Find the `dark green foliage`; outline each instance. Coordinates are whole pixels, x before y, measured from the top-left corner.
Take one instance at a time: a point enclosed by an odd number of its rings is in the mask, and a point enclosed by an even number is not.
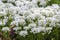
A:
[[[52,0],[46,3],[48,4],[46,6],[54,4],[59,4],[60,6],[60,0]]]
[[[41,6],[39,0],[37,3],[38,7],[42,7],[42,4]]]

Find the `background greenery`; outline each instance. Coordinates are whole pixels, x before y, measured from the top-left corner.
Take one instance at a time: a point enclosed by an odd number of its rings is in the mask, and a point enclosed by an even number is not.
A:
[[[48,4],[45,6],[51,6],[52,4],[56,4],[60,5],[60,0],[52,0],[46,3]],[[39,2],[37,3],[40,8],[42,6],[38,4],[40,3]]]
[[[52,0],[46,4],[48,5],[46,6],[54,4],[59,4],[60,6],[60,0]]]

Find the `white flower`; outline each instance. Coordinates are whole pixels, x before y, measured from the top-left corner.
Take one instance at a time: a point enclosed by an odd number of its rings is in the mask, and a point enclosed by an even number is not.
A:
[[[12,7],[9,8],[7,13],[12,14],[10,15],[15,15],[17,13],[16,6],[15,8],[12,4]]]
[[[40,31],[40,29],[38,28],[32,28],[30,32],[36,34],[34,33],[39,33]]]
[[[26,23],[24,19],[18,19],[17,21],[19,24],[24,26]]]
[[[27,16],[26,19],[27,21],[32,23],[33,21],[30,16]]]
[[[54,27],[56,26],[59,21],[59,20],[53,17],[49,17],[51,18],[46,18],[47,22],[48,25]]]
[[[25,21],[25,16],[20,16],[16,14],[15,14],[13,18],[14,18],[15,22],[16,21],[20,19],[24,19]]]
[[[60,21],[60,15],[54,15],[53,18],[55,18]]]
[[[4,6],[4,4],[1,0],[0,2],[0,8],[3,8]]]
[[[52,27],[46,27],[46,31],[51,30],[52,30]]]
[[[57,4],[52,4],[52,8],[57,9],[59,8],[59,5]]]
[[[35,14],[31,14],[30,17],[32,20],[35,20],[36,18]]]
[[[52,17],[54,14],[54,12],[49,9],[46,8],[46,9],[41,10],[41,14],[44,16],[48,17]]]
[[[42,31],[45,32],[45,27],[39,27],[41,26],[37,27]]]
[[[15,27],[12,29],[16,31],[21,30],[21,27]]]
[[[2,25],[3,24],[1,20],[0,21],[0,25]]]
[[[4,27],[3,26],[2,31],[10,31],[9,27]]]
[[[0,16],[5,16],[7,14],[4,12],[0,12]]]
[[[34,34],[37,33],[42,32],[40,31],[45,31],[45,27],[39,27],[37,28],[32,28],[30,32]]]
[[[40,13],[36,12],[34,14],[36,19],[43,19],[41,17],[42,15]]]
[[[23,15],[24,16],[28,16],[32,14],[30,11],[25,11]]]
[[[22,29],[29,30],[31,28],[28,26],[26,26]]]
[[[28,26],[31,28],[37,27],[36,23],[30,23]]]
[[[57,23],[60,21],[54,18],[51,18],[51,24],[50,25],[52,26],[56,26],[56,22]]]
[[[5,26],[8,20],[7,18],[5,19],[3,19],[3,22]]]
[[[20,31],[19,35],[24,37],[29,34],[28,33],[28,32],[24,30],[25,31]]]
[[[25,16],[20,16],[19,20],[20,19],[24,19],[25,21]]]
[[[12,21],[10,25],[14,26],[14,25],[18,26],[18,22],[17,21],[13,21],[13,23]]]
[[[45,6],[46,6],[46,1],[42,1],[41,0],[40,5]]]
[[[44,26],[45,27],[47,22],[46,19],[40,19],[42,20],[38,20],[38,26]]]
[[[7,9],[14,6],[13,5],[12,3],[5,3],[5,8],[7,8]]]
[[[20,8],[23,4],[23,2],[17,1],[15,1],[16,6],[20,6]]]

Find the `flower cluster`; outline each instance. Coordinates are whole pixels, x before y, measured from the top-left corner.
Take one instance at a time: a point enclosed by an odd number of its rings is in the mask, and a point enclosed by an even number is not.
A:
[[[41,32],[41,31],[45,32],[50,30],[54,27],[60,27],[60,7],[56,4],[52,4],[52,6],[48,6],[44,8],[45,7],[38,7],[37,3],[39,0],[0,0],[0,25],[2,29],[2,31],[10,31],[9,27],[10,28],[12,26],[14,26],[13,30],[15,30],[15,33],[19,34],[21,36],[26,37],[24,36],[29,35],[28,31],[31,33],[35,34]],[[39,1],[41,2],[40,5],[45,5],[46,1],[45,0],[41,1],[41,0]],[[47,0],[49,1],[51,0]],[[5,4],[5,2],[6,2],[6,3]]]

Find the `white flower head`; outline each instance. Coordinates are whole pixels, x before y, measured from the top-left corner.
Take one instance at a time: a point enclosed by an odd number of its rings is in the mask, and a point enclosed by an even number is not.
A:
[[[38,20],[38,26],[46,26],[47,21],[45,20],[47,19],[40,19],[42,20]]]
[[[57,4],[52,4],[52,8],[57,9],[59,8],[59,5]]]
[[[37,27],[36,23],[30,23],[28,26],[31,28]]]
[[[23,15],[24,16],[28,16],[32,14],[30,11],[25,11]]]
[[[29,30],[31,28],[29,26],[25,26],[24,28],[25,30]]]
[[[37,33],[38,33],[45,30],[45,28],[43,27],[39,27],[37,28],[32,28],[30,32],[34,34]]]
[[[18,26],[18,22],[17,21],[13,21],[13,23],[12,21],[10,25],[13,26],[15,25]]]
[[[22,6],[23,4],[23,2],[17,1],[15,1],[16,6]]]
[[[28,32],[24,30],[25,31],[20,31],[19,35],[24,37],[29,34],[28,33]]]
[[[21,27],[15,27],[12,29],[16,31],[21,30]]]
[[[20,19],[16,21],[19,23],[19,24],[24,26],[26,23],[24,19]]]
[[[0,12],[0,16],[5,16],[6,14],[4,11],[2,12]]]
[[[52,30],[52,27],[46,27],[46,31],[51,30]]]
[[[2,31],[10,31],[9,27],[4,27],[3,26]]]
[[[0,25],[2,25],[3,24],[1,20],[0,21]]]

